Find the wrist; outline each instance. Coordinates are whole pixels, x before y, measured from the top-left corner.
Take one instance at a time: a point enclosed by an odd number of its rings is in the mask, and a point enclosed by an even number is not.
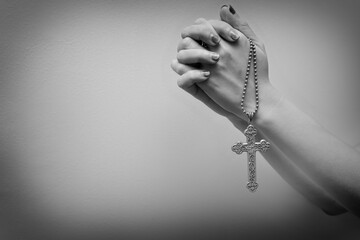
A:
[[[239,130],[242,132],[244,132],[247,126],[247,122],[244,120],[240,118],[236,115],[235,114],[231,114],[231,115],[226,116],[229,121]]]
[[[253,120],[253,124],[258,128],[260,129],[264,128],[269,125],[272,121],[274,121],[277,115],[276,113],[280,107],[280,105],[283,100],[283,96],[272,86],[270,82],[266,82],[268,83],[261,85],[260,99],[258,112],[256,114]]]

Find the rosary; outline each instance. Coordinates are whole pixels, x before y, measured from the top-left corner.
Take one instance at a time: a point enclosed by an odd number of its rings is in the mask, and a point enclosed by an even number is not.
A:
[[[264,152],[270,148],[270,143],[265,140],[261,140],[260,142],[256,142],[255,138],[256,138],[257,131],[255,127],[251,123],[259,107],[259,95],[257,73],[257,63],[256,48],[252,40],[249,39],[250,44],[250,48],[246,73],[242,95],[241,104],[241,108],[244,113],[248,116],[249,120],[249,124],[244,133],[246,137],[247,142],[243,143],[239,142],[232,147],[232,151],[238,154],[245,152],[247,152],[248,176],[248,181],[247,185],[246,185],[250,192],[255,192],[258,187],[258,183],[256,181],[256,151]],[[244,107],[244,102],[250,73],[251,63],[253,63],[254,69],[255,96],[256,103],[254,111],[250,112],[246,111]]]

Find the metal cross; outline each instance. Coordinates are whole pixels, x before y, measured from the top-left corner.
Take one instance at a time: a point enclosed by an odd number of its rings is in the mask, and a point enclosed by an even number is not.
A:
[[[240,154],[244,152],[247,152],[248,165],[248,180],[247,187],[249,191],[254,192],[258,188],[258,184],[256,181],[256,151],[260,151],[263,152],[269,149],[270,147],[270,143],[265,140],[261,140],[260,142],[256,142],[255,139],[257,132],[256,128],[252,125],[249,125],[244,132],[245,135],[248,142],[244,143],[239,142],[232,147],[232,151],[238,154]]]

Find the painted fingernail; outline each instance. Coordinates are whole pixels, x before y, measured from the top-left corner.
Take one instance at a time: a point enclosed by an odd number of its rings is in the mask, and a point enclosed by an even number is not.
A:
[[[234,8],[230,5],[229,6],[229,11],[233,14],[237,13],[236,12]]]
[[[209,71],[205,71],[204,73],[203,71],[203,76],[205,77],[209,77],[210,76],[210,72]]]
[[[230,32],[230,36],[233,40],[237,40],[238,39],[240,35],[237,33],[233,31]]]
[[[221,56],[217,53],[213,53],[212,52],[211,57],[213,60],[218,61],[220,57]]]
[[[211,33],[210,37],[212,42],[216,44],[217,44],[221,41],[220,40],[219,36],[215,35]]]

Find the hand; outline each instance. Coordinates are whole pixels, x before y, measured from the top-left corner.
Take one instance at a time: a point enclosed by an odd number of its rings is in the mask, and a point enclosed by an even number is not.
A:
[[[182,88],[184,83],[196,86],[196,93],[200,90],[211,98],[215,103],[228,112],[232,113],[241,118],[247,121],[247,118],[241,109],[241,99],[249,49],[248,37],[253,39],[257,50],[258,74],[260,91],[266,89],[265,85],[270,85],[268,79],[268,67],[266,54],[263,46],[249,27],[248,25],[241,21],[237,14],[233,14],[226,8],[222,8],[221,13],[222,19],[226,19],[233,25],[238,27],[243,33],[237,30],[233,29],[230,25],[224,22],[215,20],[207,21],[203,19],[197,20],[196,24],[185,28],[182,34],[183,40],[179,43],[178,50],[178,59],[172,65],[174,70],[178,68],[179,64],[190,67],[186,73],[186,70],[178,74],[183,74],[180,79],[179,84]],[[251,111],[255,106],[254,86],[253,81],[249,81],[248,89],[245,104],[245,108]],[[214,29],[219,35],[227,41],[221,41],[215,46],[215,41],[211,41],[215,38]],[[208,45],[209,52],[203,48],[194,40],[203,41]],[[266,101],[267,92],[261,92],[260,97],[261,104]],[[198,76],[208,71],[211,73],[210,77],[202,75]],[[220,58],[215,57],[217,52]],[[250,79],[254,79],[251,74]],[[188,38],[195,39],[192,41]],[[265,106],[265,104],[260,105]]]
[[[220,36],[229,41],[236,41],[239,37],[236,32],[236,30],[232,30],[231,26],[225,23],[221,22],[212,26],[202,26],[203,19],[199,19],[194,22],[199,26],[191,29],[200,33],[195,36],[195,40],[183,35],[183,38],[180,42],[177,49],[178,53],[178,58],[182,59],[180,63],[176,58],[172,61],[171,66],[174,71],[180,75],[178,82],[178,86],[185,90],[196,98],[204,103],[210,108],[220,115],[227,117],[234,117],[233,114],[225,110],[212,100],[197,84],[208,79],[210,72],[201,69],[201,63],[215,64],[218,60],[219,55],[208,51],[199,43],[203,43],[209,46],[216,46],[221,39]],[[185,50],[189,49],[189,51]]]

